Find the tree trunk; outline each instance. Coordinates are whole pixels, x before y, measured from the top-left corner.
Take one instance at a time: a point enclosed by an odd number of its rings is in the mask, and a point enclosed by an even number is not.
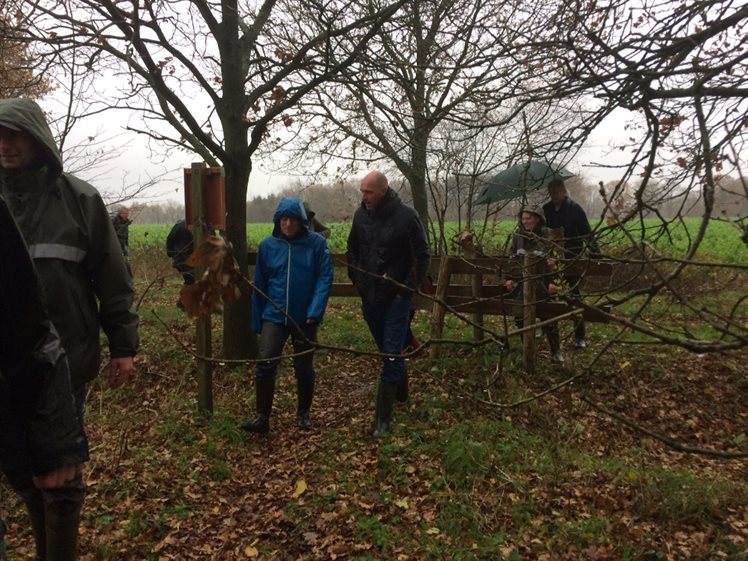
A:
[[[248,279],[248,262],[246,220],[246,209],[247,187],[252,162],[246,163],[227,163],[225,167],[226,179],[227,223],[226,235],[233,247],[233,253],[238,263],[241,274]],[[223,356],[230,359],[241,359],[253,357],[256,353],[256,338],[252,330],[251,289],[245,282],[240,285],[242,295],[239,301],[232,305],[226,307],[224,311]]]
[[[416,176],[411,179],[411,188],[414,208],[417,212],[425,228],[428,228],[429,221],[428,204],[428,197],[426,189],[425,173],[417,173]]]
[[[409,170],[410,173],[404,173],[408,179],[410,183],[414,209],[416,210],[425,228],[428,228],[429,221],[428,200],[428,196],[426,184],[427,162],[427,151],[430,133],[429,125],[422,119],[416,119],[416,125],[413,137],[412,136],[411,159]]]

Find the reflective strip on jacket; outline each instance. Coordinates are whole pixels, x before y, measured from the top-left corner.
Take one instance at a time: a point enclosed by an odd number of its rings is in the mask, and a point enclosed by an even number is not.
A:
[[[97,376],[100,362],[99,327],[103,329],[108,339],[110,354],[115,358],[135,355],[138,347],[137,316],[132,308],[133,287],[119,243],[106,208],[100,195],[91,185],[71,175],[63,174],[61,160],[53,137],[39,106],[31,100],[0,100],[0,121],[11,123],[33,135],[39,145],[39,164],[35,169],[24,171],[0,171],[0,190],[25,240],[42,284],[44,300],[51,320],[59,333],[68,356],[73,387],[79,387]]]

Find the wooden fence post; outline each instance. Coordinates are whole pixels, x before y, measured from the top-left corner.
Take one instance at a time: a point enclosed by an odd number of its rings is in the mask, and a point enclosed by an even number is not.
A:
[[[199,248],[205,239],[207,227],[205,204],[207,179],[205,163],[192,163],[191,170],[191,202],[194,248]],[[212,365],[209,361],[198,358],[196,362],[196,367],[198,387],[198,410],[202,413],[213,413],[212,374]],[[212,357],[211,319],[209,314],[196,319],[196,355],[203,357]],[[201,279],[205,268],[195,270],[195,276],[197,280]]]
[[[441,339],[443,332],[446,309],[440,302],[446,302],[446,297],[450,281],[451,271],[450,259],[448,255],[442,255],[441,258],[437,281],[437,286],[435,296],[437,300],[433,306],[431,340]],[[433,358],[437,358],[439,354],[439,346],[435,345],[431,347],[430,356]]]
[[[534,373],[536,366],[536,345],[535,328],[529,328],[536,323],[536,290],[538,274],[540,267],[541,259],[528,253],[524,257],[522,274],[523,290],[523,328],[528,329],[523,334],[523,365],[525,370],[529,373]]]
[[[476,312],[472,314],[473,328],[473,339],[477,342],[483,340],[485,334],[483,329],[484,323],[484,315],[480,312]],[[472,295],[475,300],[479,299],[482,295],[483,274],[476,273],[471,276]],[[464,246],[464,254],[467,259],[472,259],[478,256],[473,245],[471,244]]]

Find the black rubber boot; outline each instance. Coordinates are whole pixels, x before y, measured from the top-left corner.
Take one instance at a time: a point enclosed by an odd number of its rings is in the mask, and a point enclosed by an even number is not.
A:
[[[404,372],[401,380],[397,386],[396,399],[399,402],[403,403],[407,401],[409,396],[409,382],[408,375],[407,371]]]
[[[55,496],[46,505],[42,492],[32,492],[24,497],[24,502],[31,519],[36,549],[35,561],[75,561],[77,557],[78,530],[84,495],[84,485],[79,474],[74,481],[68,483],[64,488],[51,491]]]
[[[377,438],[383,438],[388,435],[391,429],[391,422],[393,409],[398,387],[398,384],[386,383],[380,382],[378,389],[376,406],[375,427],[372,437]]]
[[[36,490],[28,495],[24,495],[24,502],[32,524],[32,529],[35,542],[36,554],[35,561],[46,561],[46,549],[47,543],[46,530],[45,509],[42,496],[40,491]]]
[[[544,327],[551,354],[551,362],[557,364],[564,364],[564,359],[561,351],[560,336],[557,324],[553,324]]]
[[[75,561],[77,557],[77,545],[78,531],[81,508],[81,504],[69,504],[60,509],[60,505],[53,505],[46,510],[46,528],[47,550],[45,561]]]
[[[269,433],[270,428],[269,421],[273,403],[275,384],[275,380],[274,376],[256,378],[256,397],[257,417],[252,421],[248,421],[239,426],[246,431],[255,433],[264,434]]]
[[[0,561],[7,561],[7,553],[5,541],[5,536],[7,532],[7,528],[3,520],[0,518]]]
[[[310,430],[311,426],[310,415],[309,415],[314,393],[315,379],[314,375],[297,378],[297,396],[298,400],[297,413],[297,423],[298,429],[303,431]]]
[[[575,342],[578,348],[582,348],[586,347],[586,328],[584,320],[580,319],[575,322],[574,329],[574,334]]]

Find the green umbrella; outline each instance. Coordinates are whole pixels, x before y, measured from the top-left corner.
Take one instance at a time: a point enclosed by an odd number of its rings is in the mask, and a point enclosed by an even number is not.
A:
[[[530,191],[541,189],[547,186],[550,181],[567,179],[575,175],[562,167],[537,160],[530,161],[512,166],[494,176],[482,191],[476,200],[474,204],[488,204],[501,200],[509,200],[523,197]]]

